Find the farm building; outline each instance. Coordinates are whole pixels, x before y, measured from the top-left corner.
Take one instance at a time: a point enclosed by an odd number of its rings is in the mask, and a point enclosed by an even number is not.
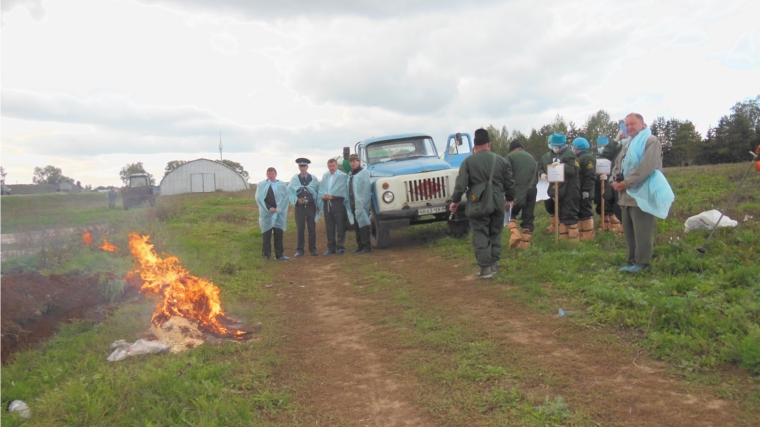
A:
[[[186,193],[195,193],[221,191],[238,191],[248,189],[250,184],[238,173],[224,164],[205,159],[197,159],[186,163],[173,170],[162,179],[160,185],[160,194],[164,196]]]

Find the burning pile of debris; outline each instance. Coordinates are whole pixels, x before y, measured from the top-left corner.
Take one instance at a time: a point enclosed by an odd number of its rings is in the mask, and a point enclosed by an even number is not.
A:
[[[157,294],[162,297],[151,319],[152,326],[150,331],[161,343],[169,346],[172,352],[182,351],[203,344],[206,332],[216,337],[238,340],[251,339],[252,333],[235,327],[238,323],[223,312],[219,296],[220,290],[208,280],[191,275],[180,263],[179,258],[172,256],[162,258],[157,255],[148,235],[142,236],[135,233],[129,233],[129,250],[136,258],[139,264],[139,268],[127,274],[125,280],[129,283],[138,283],[141,291]],[[119,249],[104,238],[104,243],[99,249],[114,252]],[[91,243],[92,237],[88,234],[83,240]]]

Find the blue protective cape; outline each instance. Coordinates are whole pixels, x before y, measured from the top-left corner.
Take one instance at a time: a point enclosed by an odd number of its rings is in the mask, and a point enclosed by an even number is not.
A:
[[[627,188],[626,193],[635,199],[640,209],[657,217],[663,219],[667,217],[670,207],[674,201],[675,197],[673,192],[667,180],[660,170],[655,170],[642,184],[635,188]],[[651,129],[645,128],[629,141],[627,153],[622,165],[623,176],[626,176],[628,172],[636,168],[643,158],[647,139],[651,136]]]
[[[265,180],[257,184],[255,199],[259,208],[259,222],[261,231],[265,232],[273,227],[286,230],[286,224],[289,206],[289,192],[287,186],[284,182],[277,180],[275,183],[274,192],[277,209],[274,213],[270,212],[266,207],[264,200],[271,184],[270,180]]]
[[[306,186],[302,185],[299,179],[300,174],[296,174],[291,179],[289,184],[290,194],[290,203],[294,205],[296,204],[298,199],[297,192],[302,188],[306,188],[309,193],[313,196],[317,209],[315,217],[315,223],[319,220],[321,213],[321,208],[318,197],[319,181],[315,175],[309,174],[312,178],[310,183]]]
[[[324,209],[323,196],[328,195],[335,197],[341,197],[345,200],[349,199],[347,175],[343,172],[339,170],[336,170],[332,185],[328,189],[330,175],[329,171],[324,174],[322,179],[319,184],[318,195],[319,207]]]
[[[353,186],[355,198],[356,219],[360,227],[370,226],[369,214],[371,203],[371,189],[370,174],[366,169],[362,169],[359,173],[354,176]],[[354,224],[354,216],[351,210],[349,198],[345,198],[345,204],[348,214],[349,223]],[[348,182],[354,172],[350,172],[346,180],[346,185],[348,189]]]

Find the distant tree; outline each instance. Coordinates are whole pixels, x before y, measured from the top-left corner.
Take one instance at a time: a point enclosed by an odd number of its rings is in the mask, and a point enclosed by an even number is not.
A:
[[[120,172],[120,178],[124,185],[128,185],[130,175],[143,173],[147,174],[151,185],[155,185],[155,181],[153,175],[144,170],[142,161],[136,163],[128,164],[123,167]]]
[[[748,151],[754,151],[760,141],[760,94],[755,98],[736,103],[732,109],[732,114],[722,117],[719,121],[717,126],[708,130],[705,140],[699,152],[697,161],[701,164],[708,164],[742,162],[749,160]]]
[[[489,125],[486,129],[488,131],[491,142],[491,150],[500,155],[505,156],[510,152],[508,148],[511,141],[510,138],[510,133],[506,127],[507,126],[502,126],[502,130],[496,129],[493,125]]]
[[[33,183],[38,184],[46,184],[69,183],[74,183],[74,179],[64,176],[61,169],[51,165],[49,165],[43,168],[37,167],[34,168],[33,177]]]
[[[174,170],[183,165],[187,163],[187,161],[181,160],[173,160],[168,162],[165,168],[165,170],[164,177]]]
[[[606,136],[612,140],[617,135],[619,128],[618,122],[612,120],[609,114],[604,110],[600,110],[589,117],[582,130],[584,136],[592,146],[595,145],[599,136]]]
[[[234,170],[239,174],[247,181],[249,180],[249,175],[247,171],[245,170],[241,164],[230,160],[224,159],[226,160],[217,161],[215,162],[221,163],[229,167]]]
[[[694,126],[690,121],[673,118],[666,120],[662,117],[657,117],[649,126],[653,134],[658,137],[662,145],[663,155],[663,167],[681,166],[694,164],[699,150],[702,145],[702,138]]]

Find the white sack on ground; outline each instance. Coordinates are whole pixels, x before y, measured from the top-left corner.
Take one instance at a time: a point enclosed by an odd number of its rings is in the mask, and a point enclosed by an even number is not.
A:
[[[132,344],[122,340],[118,340],[111,344],[110,348],[115,350],[108,356],[107,360],[112,362],[122,360],[129,356],[134,356],[138,355],[163,352],[169,350],[171,346],[155,341],[148,341],[141,339]]]
[[[685,223],[685,231],[688,232],[703,229],[713,229],[721,216],[721,212],[717,210],[709,210],[688,218]],[[730,219],[728,216],[724,216],[720,221],[719,227],[735,227],[739,222]]]

